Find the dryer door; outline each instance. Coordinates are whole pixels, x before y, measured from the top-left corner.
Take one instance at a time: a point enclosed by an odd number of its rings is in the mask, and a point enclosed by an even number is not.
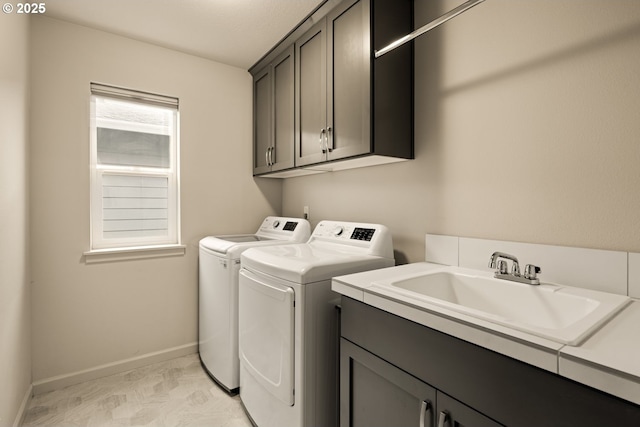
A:
[[[239,346],[240,362],[261,385],[271,394],[290,406],[294,404],[294,289],[276,283],[272,283],[242,268],[240,272],[239,287]]]

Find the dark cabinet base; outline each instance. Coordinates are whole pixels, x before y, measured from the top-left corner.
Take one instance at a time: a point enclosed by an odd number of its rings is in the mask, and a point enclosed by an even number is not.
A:
[[[372,385],[353,389],[351,382],[354,374],[350,367],[349,345],[353,345],[410,377],[462,403],[467,407],[502,425],[513,427],[595,427],[621,426],[640,427],[640,406],[634,404],[546,371],[475,345],[348,298],[343,297],[341,334],[348,342],[342,355],[341,372],[341,407],[351,405],[361,397],[350,399],[363,388],[370,394],[377,393]],[[471,427],[484,424],[470,422]],[[368,378],[358,374],[355,379]],[[416,413],[416,400],[412,404]]]
[[[416,427],[429,427],[442,424],[446,426],[467,427],[501,427],[501,425],[405,372],[346,340],[342,338],[341,343],[341,396],[348,398],[341,399],[340,427]]]

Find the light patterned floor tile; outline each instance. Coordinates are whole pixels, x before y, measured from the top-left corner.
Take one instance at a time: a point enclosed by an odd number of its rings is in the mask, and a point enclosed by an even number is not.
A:
[[[35,396],[31,400],[22,427],[95,427],[137,426],[156,427],[252,427],[242,408],[239,396],[230,396],[220,389],[206,374],[200,364],[198,355],[194,354],[115,375],[91,381]]]

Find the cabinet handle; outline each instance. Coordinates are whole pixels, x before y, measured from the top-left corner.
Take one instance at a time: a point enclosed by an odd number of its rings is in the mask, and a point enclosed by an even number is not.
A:
[[[431,402],[426,400],[421,402],[420,415],[420,420],[419,427],[426,427],[425,425],[425,421],[427,418],[427,413],[430,413],[431,409]]]
[[[438,422],[438,427],[445,427],[445,424],[449,424],[450,418],[449,413],[445,411],[441,411],[439,415]]]
[[[333,142],[332,127],[328,127],[327,130],[327,148],[328,152],[332,152],[333,148]],[[330,144],[329,142],[330,139]]]
[[[320,134],[319,142],[322,153],[326,153],[326,144],[323,138],[326,132],[325,128],[321,129]]]
[[[275,164],[275,158],[274,153],[275,147],[269,147],[269,158],[270,164],[271,166]]]
[[[268,147],[265,152],[265,158],[267,167],[268,166],[270,166],[270,161],[269,157],[270,151],[270,147]]]

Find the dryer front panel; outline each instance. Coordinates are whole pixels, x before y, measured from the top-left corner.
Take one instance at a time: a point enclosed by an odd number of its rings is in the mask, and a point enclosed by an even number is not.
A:
[[[290,407],[294,404],[294,309],[295,293],[293,288],[270,282],[242,268],[240,272],[239,287],[239,345],[240,361],[251,375],[271,394]]]

